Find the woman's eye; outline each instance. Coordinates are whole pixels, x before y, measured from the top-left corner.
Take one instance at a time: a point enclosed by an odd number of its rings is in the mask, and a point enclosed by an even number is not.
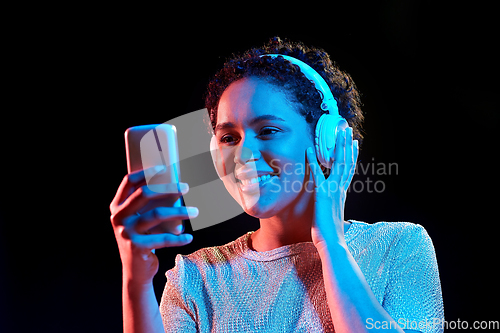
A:
[[[280,131],[279,130],[272,128],[265,128],[261,130],[260,135],[271,135],[275,134]]]
[[[220,139],[220,142],[223,143],[231,143],[234,139],[233,137],[228,135],[229,136],[225,136]]]
[[[280,131],[280,130],[273,128],[264,128],[259,132],[259,136],[265,136],[263,137],[271,136],[275,134]],[[220,143],[227,144],[231,144],[236,142],[236,139],[231,135],[225,135],[220,139]]]

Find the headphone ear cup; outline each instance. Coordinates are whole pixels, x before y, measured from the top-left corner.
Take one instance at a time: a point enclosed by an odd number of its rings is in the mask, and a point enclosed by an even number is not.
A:
[[[217,144],[217,140],[215,135],[212,135],[212,137],[210,143],[210,150],[215,170],[219,178],[222,179],[221,174],[220,172],[219,174],[218,164],[220,163],[218,163],[220,159],[218,146]]]
[[[324,167],[331,169],[334,159],[335,144],[339,127],[347,127],[347,122],[340,116],[328,114],[323,114],[318,121],[315,130],[315,142],[317,158]]]

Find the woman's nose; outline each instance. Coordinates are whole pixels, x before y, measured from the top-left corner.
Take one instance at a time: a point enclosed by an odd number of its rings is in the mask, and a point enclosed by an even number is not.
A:
[[[253,147],[254,149],[250,148],[250,146],[245,144],[239,146],[237,146],[234,153],[234,163],[243,165],[247,163],[255,160],[259,158],[256,155],[258,150]]]

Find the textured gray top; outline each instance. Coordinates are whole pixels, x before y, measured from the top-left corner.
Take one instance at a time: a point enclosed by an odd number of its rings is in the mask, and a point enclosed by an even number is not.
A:
[[[160,310],[166,332],[334,332],[326,297],[320,257],[312,242],[298,243],[263,252],[252,251],[248,246],[250,232],[225,245],[201,249],[187,256],[177,254],[175,267],[166,273],[167,281],[160,305]],[[432,242],[425,229],[421,225],[405,222],[380,222],[372,224],[351,220],[351,225],[345,234],[346,242],[351,253],[358,264],[375,296],[382,306],[403,329],[419,330],[423,332],[442,332],[441,325],[432,325],[444,320],[441,288],[435,252]],[[366,325],[385,325],[371,321]]]

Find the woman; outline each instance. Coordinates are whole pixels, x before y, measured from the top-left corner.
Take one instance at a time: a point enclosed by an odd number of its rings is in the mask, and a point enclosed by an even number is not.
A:
[[[350,76],[333,65],[324,51],[275,38],[264,47],[251,50],[227,62],[209,84],[206,102],[220,155],[222,177],[234,172],[234,177],[223,177],[226,187],[250,215],[260,219],[260,228],[222,246],[202,249],[188,256],[177,255],[175,267],[167,272],[167,281],[159,310],[151,282],[158,269],[158,260],[150,249],[186,245],[193,237],[175,230],[165,234],[148,234],[148,230],[161,222],[197,217],[197,208],[159,207],[141,215],[135,213],[150,200],[164,196],[177,197],[188,191],[188,184],[173,184],[170,194],[156,194],[146,188],[143,172],[126,175],[111,205],[111,218],[123,265],[124,332],[362,332],[380,329],[389,332],[439,332],[443,318],[441,290],[435,254],[430,238],[421,226],[409,223],[367,223],[343,220],[346,192],[353,176],[357,157],[362,117],[358,92]],[[315,127],[324,111],[321,106],[324,97],[298,67],[284,58],[270,55],[285,54],[308,64],[325,79],[335,99],[339,112],[349,126],[339,126],[333,164],[329,170],[318,161],[315,146]],[[260,177],[252,181],[252,170]]]

